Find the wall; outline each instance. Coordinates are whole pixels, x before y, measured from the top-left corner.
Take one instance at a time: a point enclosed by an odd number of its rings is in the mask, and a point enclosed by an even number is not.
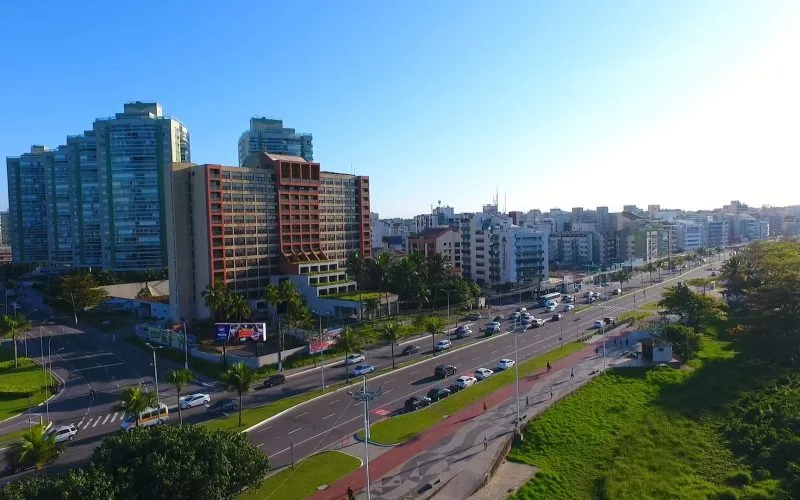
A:
[[[272,353],[256,357],[252,356],[242,357],[233,355],[229,353],[227,356],[229,364],[241,362],[253,369],[278,363],[278,353]],[[215,363],[222,363],[224,357],[220,354],[215,354],[202,351],[193,347],[190,351],[192,357]],[[309,350],[306,346],[283,350],[283,356],[284,360],[291,355]]]

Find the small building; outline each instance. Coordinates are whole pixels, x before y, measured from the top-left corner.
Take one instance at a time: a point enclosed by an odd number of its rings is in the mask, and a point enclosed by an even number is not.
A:
[[[668,363],[672,361],[672,344],[664,339],[656,336],[652,336],[641,339],[642,349],[642,356],[646,359],[650,360],[654,363]]]

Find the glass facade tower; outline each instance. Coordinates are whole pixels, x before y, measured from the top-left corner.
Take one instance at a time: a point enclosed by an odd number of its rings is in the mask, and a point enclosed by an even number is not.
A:
[[[96,137],[93,131],[86,131],[83,135],[67,137],[67,144],[70,167],[70,186],[71,190],[73,238],[73,259],[74,265],[81,267],[101,266],[101,237],[100,216],[101,208],[97,166]]]
[[[62,145],[52,152],[53,157],[49,170],[45,173],[46,201],[46,208],[48,232],[47,242],[49,258],[49,263],[57,265],[72,264],[73,238],[70,181],[67,147]]]
[[[292,128],[284,128],[282,120],[263,118],[250,118],[250,129],[244,132],[241,136],[238,143],[238,151],[239,165],[243,166],[248,155],[260,152],[300,157],[308,161],[313,161],[313,149],[312,142],[313,138],[311,134],[299,134]]]
[[[48,226],[45,179],[53,164],[53,153],[44,146],[32,146],[30,152],[17,157],[7,157],[7,170],[9,194],[9,216],[11,231],[12,258],[15,263],[45,263],[49,261],[48,244]]]

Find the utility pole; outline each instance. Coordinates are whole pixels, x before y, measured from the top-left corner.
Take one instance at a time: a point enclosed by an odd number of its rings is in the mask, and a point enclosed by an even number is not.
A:
[[[371,500],[370,485],[369,462],[369,454],[368,450],[370,433],[369,426],[369,414],[368,412],[369,402],[379,397],[383,392],[382,387],[375,391],[367,391],[367,378],[365,374],[363,378],[363,385],[361,391],[356,392],[348,391],[348,393],[354,400],[364,402],[364,408],[363,416],[364,422],[364,428],[365,464],[366,488],[367,500]]]
[[[522,434],[520,428],[521,417],[520,402],[519,372],[518,369],[519,364],[518,357],[518,342],[517,338],[520,334],[520,330],[522,325],[521,314],[515,321],[515,323],[519,323],[520,326],[515,328],[513,333],[514,337],[514,347],[515,357],[514,362],[516,393],[516,423],[515,428],[520,441],[522,440]]]
[[[184,351],[185,357],[184,368],[189,371],[188,354],[188,334],[186,326],[186,320],[182,321],[182,325],[184,337]]]
[[[158,384],[157,359],[156,355],[156,351],[163,348],[163,346],[152,346],[149,342],[145,344],[152,349],[153,353],[154,375],[154,384],[156,393],[157,403],[157,407],[160,407],[160,398]]]

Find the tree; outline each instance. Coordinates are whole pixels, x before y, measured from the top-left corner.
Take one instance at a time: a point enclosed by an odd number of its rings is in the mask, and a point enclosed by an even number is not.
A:
[[[363,306],[367,314],[367,319],[373,319],[376,312],[379,308],[380,304],[379,300],[375,298],[368,298],[363,302]]]
[[[142,412],[147,409],[156,407],[157,403],[157,395],[153,392],[144,392],[138,387],[130,387],[126,388],[121,391],[117,405],[117,409],[126,413],[134,419],[135,427],[139,427],[140,417]]]
[[[65,275],[61,277],[58,287],[58,298],[70,305],[73,312],[76,325],[78,320],[78,313],[82,312],[86,309],[97,305],[108,297],[108,292],[104,289],[99,287],[91,274],[87,272],[78,272]]]
[[[695,355],[699,351],[700,345],[700,335],[692,328],[681,325],[667,325],[661,329],[661,335],[672,343],[674,353],[685,363]]]
[[[112,498],[142,498],[188,500],[232,499],[245,487],[257,485],[270,467],[268,457],[254,446],[243,433],[228,431],[210,431],[204,426],[188,425],[184,426],[160,426],[109,435],[94,452],[91,459],[93,466],[110,478],[119,493]]]
[[[238,416],[238,426],[242,427],[242,400],[243,394],[250,391],[255,377],[254,371],[242,362],[233,364],[223,375],[222,380],[225,386],[226,390],[237,393],[239,401]]]
[[[214,321],[219,323],[224,321],[226,317],[226,310],[230,302],[231,294],[224,282],[220,281],[215,281],[213,285],[209,286],[201,293],[205,304],[211,313]]]
[[[244,295],[240,293],[232,293],[229,300],[226,318],[231,321],[244,321],[250,317],[251,310]]]
[[[385,340],[389,343],[391,347],[392,369],[395,369],[395,362],[394,347],[398,340],[400,340],[402,332],[402,326],[395,321],[393,322],[389,322],[383,326],[383,336]]]
[[[682,282],[677,285],[664,290],[662,298],[658,303],[659,307],[663,310],[662,314],[673,314],[679,316],[685,325],[698,329],[714,320],[723,320],[726,316],[723,303],[713,297],[691,291],[687,285]]]
[[[24,479],[8,483],[0,491],[0,500],[51,499],[107,499],[120,497],[116,489],[107,475],[94,467],[90,466],[84,469],[74,469],[62,475],[38,475],[30,476]]]
[[[437,354],[436,353],[435,348],[435,335],[443,333],[444,325],[444,320],[437,316],[431,316],[426,319],[425,324],[425,330],[431,335],[433,351],[433,355]]]
[[[349,382],[349,366],[347,363],[347,358],[349,354],[360,351],[366,343],[366,336],[359,330],[355,330],[348,326],[343,329],[340,335],[339,342],[340,348],[344,351],[345,357],[345,366],[346,382]]]
[[[359,303],[361,303],[361,295],[364,284],[364,279],[367,269],[367,265],[363,256],[360,252],[356,251],[347,256],[346,265],[347,271],[353,278],[356,282],[359,293]],[[363,321],[363,314],[359,308],[360,314],[360,321]]]
[[[27,466],[34,466],[38,472],[46,465],[56,458],[62,449],[61,444],[55,442],[55,434],[47,434],[43,426],[39,425],[32,428],[23,434],[20,441],[14,443],[11,447],[9,453],[9,461],[16,461]]]
[[[273,319],[277,324],[277,308],[281,303],[281,294],[279,288],[274,284],[271,283],[266,286],[265,293],[264,297],[267,304],[272,308],[273,314]]]
[[[378,290],[384,292],[385,302],[387,306],[387,314],[391,315],[391,309],[388,298],[389,289],[392,273],[393,262],[391,256],[387,253],[380,253],[372,262],[372,269],[374,282],[378,284]]]
[[[170,372],[167,376],[167,381],[175,386],[177,394],[178,404],[179,420],[182,425],[181,394],[183,389],[191,382],[196,379],[194,373],[187,369],[176,369]]]
[[[6,316],[0,317],[0,332],[4,337],[8,337],[12,339],[14,350],[14,365],[16,369],[18,366],[18,339],[23,336],[25,332],[31,328],[31,322],[24,316],[16,317]]]

